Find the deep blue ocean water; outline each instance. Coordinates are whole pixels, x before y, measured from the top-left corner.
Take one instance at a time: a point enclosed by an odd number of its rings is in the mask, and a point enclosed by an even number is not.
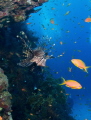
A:
[[[63,77],[67,80],[72,79],[78,81],[83,87],[83,89],[77,90],[71,89],[64,86],[63,86],[68,94],[70,94],[70,95],[74,102],[73,111],[72,115],[77,119],[75,120],[91,120],[91,72],[91,68],[88,69],[88,74],[80,69],[74,66],[71,62],[72,58],[76,59],[80,59],[84,61],[85,62],[87,66],[91,66],[91,23],[86,23],[84,20],[89,16],[91,16],[91,0],[48,0],[50,1],[45,3],[39,8],[43,8],[38,12],[30,15],[32,16],[25,22],[29,22],[32,24],[28,25],[27,24],[27,29],[31,30],[35,32],[35,36],[39,37],[39,42],[46,42],[47,45],[51,47],[48,54],[52,55],[57,58],[47,60],[47,61],[46,65],[50,68],[50,72],[52,73],[55,78],[59,78]],[[49,21],[52,19],[54,20],[54,24],[53,24]],[[71,72],[69,72],[69,68],[73,68]],[[68,11],[69,13],[70,14],[66,15],[65,15]],[[64,43],[61,46],[60,42]],[[57,56],[62,55],[61,58]],[[37,8],[34,9],[38,9],[38,6]]]

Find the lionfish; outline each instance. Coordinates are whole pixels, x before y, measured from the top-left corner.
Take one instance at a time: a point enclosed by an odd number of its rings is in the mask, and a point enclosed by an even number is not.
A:
[[[53,57],[46,55],[46,54],[43,49],[39,47],[33,50],[29,48],[28,47],[28,46],[25,41],[24,39],[21,40],[25,42],[23,43],[27,45],[24,45],[29,49],[23,53],[27,54],[26,55],[26,59],[19,61],[21,62],[16,64],[23,67],[27,67],[30,66],[34,63],[36,63],[38,67],[39,66],[46,66],[46,60]],[[23,34],[25,34],[24,31]],[[19,35],[18,37],[20,37]]]
[[[23,67],[27,67],[31,65],[35,62],[37,65],[38,66],[46,66],[45,63],[46,65],[46,61],[49,57],[50,56],[44,54],[46,53],[40,48],[38,48],[34,50],[29,50],[27,56],[27,58],[23,60],[19,63],[18,64],[18,65]]]

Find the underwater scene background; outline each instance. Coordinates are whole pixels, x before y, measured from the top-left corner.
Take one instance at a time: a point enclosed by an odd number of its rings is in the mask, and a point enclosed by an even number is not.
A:
[[[22,2],[21,0],[19,4],[17,0],[14,1],[16,6],[14,6],[15,11],[11,12],[12,18],[4,13],[0,17],[4,15],[4,19],[0,18],[1,22],[0,27],[0,79],[0,120],[61,120],[91,120],[91,83],[90,81],[91,77],[90,72],[91,74],[91,68],[89,67],[87,72],[83,71],[81,67],[75,65],[70,61],[73,59],[79,59],[83,61],[87,66],[91,66],[91,62],[90,58],[91,52],[91,18],[90,20],[91,14],[91,0],[51,0],[47,1],[39,0],[41,1],[34,0],[26,1],[32,5],[31,9],[28,14],[28,12],[26,12],[27,17],[25,19],[24,12],[21,16],[19,12],[26,10],[24,5],[22,9],[18,7],[20,7]],[[58,85],[63,83],[63,78],[66,80],[74,80],[81,84],[82,89],[76,89],[78,88],[73,89],[72,86],[62,85]],[[86,21],[88,17],[90,21]],[[8,7],[6,7],[6,8],[8,12]],[[10,23],[6,22],[10,20]],[[42,4],[42,2],[46,2]]]

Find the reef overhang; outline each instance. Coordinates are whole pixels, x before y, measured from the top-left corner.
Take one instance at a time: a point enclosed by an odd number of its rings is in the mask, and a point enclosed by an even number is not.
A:
[[[0,28],[3,28],[1,27],[6,26],[6,28],[8,24],[15,22],[20,22],[25,20],[29,17],[31,17],[31,15],[29,14],[37,12],[41,9],[36,10],[32,9],[34,8],[42,5],[43,3],[49,1],[47,0],[0,0]]]

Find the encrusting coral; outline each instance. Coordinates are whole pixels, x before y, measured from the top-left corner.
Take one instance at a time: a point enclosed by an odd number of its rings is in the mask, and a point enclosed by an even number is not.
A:
[[[8,81],[7,77],[4,73],[4,72],[0,67],[0,116],[2,119],[3,120],[12,120],[11,109],[11,95],[8,91]]]
[[[0,0],[0,28],[5,27],[3,26],[8,26],[8,24],[16,22],[20,22],[25,20],[29,17],[30,13],[34,13],[39,11],[41,9],[36,10],[32,9],[38,6],[42,5],[42,3],[49,1],[47,0]]]

